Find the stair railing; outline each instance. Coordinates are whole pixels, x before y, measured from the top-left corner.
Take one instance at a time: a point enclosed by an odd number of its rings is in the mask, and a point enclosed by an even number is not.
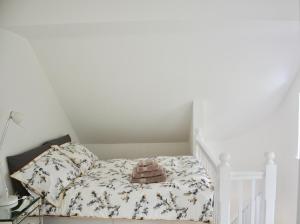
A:
[[[231,224],[231,219],[230,215],[231,209],[231,190],[233,185],[237,185],[238,207],[238,216],[233,220],[233,224],[274,224],[275,211],[276,191],[277,166],[275,163],[275,154],[271,152],[265,154],[266,162],[264,171],[260,172],[234,172],[231,170],[230,159],[230,154],[221,154],[220,159],[221,163],[218,167],[218,175],[216,187],[216,224]],[[251,183],[251,199],[250,204],[246,205],[244,197],[244,185]],[[262,181],[264,186],[263,190],[263,194],[257,192],[257,181]]]
[[[263,203],[263,196],[262,192],[261,192],[257,194],[254,200],[254,203],[251,203],[253,199],[244,206],[242,213],[242,222],[245,224],[253,224],[251,223],[257,224],[262,223],[263,218],[262,213],[263,215],[262,209],[263,211],[262,201]],[[239,221],[239,217],[237,214],[234,219],[231,222],[231,224],[237,224],[241,221]],[[253,218],[253,213],[251,213],[251,211],[255,211],[254,216]]]

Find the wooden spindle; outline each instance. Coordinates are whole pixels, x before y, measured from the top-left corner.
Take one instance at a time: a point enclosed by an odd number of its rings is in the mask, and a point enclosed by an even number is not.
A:
[[[261,221],[261,206],[262,208],[261,203],[261,197],[259,194],[256,198],[255,203],[255,224],[261,224],[260,219]]]
[[[243,224],[243,182],[241,179],[238,183],[238,193],[239,203],[238,218],[238,224]]]
[[[274,224],[275,218],[275,206],[276,192],[277,172],[277,166],[275,163],[275,153],[271,152],[265,154],[266,159],[265,172],[265,224]]]
[[[256,181],[254,178],[251,183],[251,211],[250,220],[250,224],[255,224],[255,206],[256,190]]]
[[[216,194],[217,192],[217,220],[218,224],[230,224],[230,188],[231,178],[230,174],[231,172],[230,159],[230,155],[225,153],[224,153],[220,155],[220,160],[221,162],[218,168],[218,182],[217,186],[218,188]]]

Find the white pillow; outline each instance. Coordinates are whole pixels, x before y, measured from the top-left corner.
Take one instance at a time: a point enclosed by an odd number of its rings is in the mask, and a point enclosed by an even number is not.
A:
[[[39,195],[44,196],[47,201],[58,208],[61,204],[61,202],[66,185],[67,187],[76,177],[80,176],[81,173],[77,166],[66,156],[58,150],[54,148],[50,148],[50,149],[43,153],[18,171],[11,175],[11,177],[20,181],[30,189]]]
[[[52,146],[54,147],[57,149],[58,149],[72,160],[80,169],[83,174],[85,173],[94,166],[95,161],[99,160],[97,159],[99,158],[95,155],[84,146],[78,143],[65,143],[65,144],[58,146]]]

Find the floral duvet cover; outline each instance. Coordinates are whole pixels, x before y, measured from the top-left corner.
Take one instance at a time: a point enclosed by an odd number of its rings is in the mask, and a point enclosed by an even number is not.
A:
[[[45,215],[56,216],[76,216],[83,217],[131,219],[146,220],[185,220],[205,222],[211,222],[213,215],[213,185],[210,178],[207,173],[206,169],[192,156],[182,156],[178,157],[155,157],[156,161],[165,168],[167,176],[167,181],[162,183],[146,184],[134,184],[130,183],[131,172],[140,159],[133,160],[121,159],[116,159],[103,161],[101,160],[97,161],[92,169],[85,175],[77,178],[72,184],[68,186],[63,196],[63,200],[61,206],[57,207],[45,204],[41,212]]]

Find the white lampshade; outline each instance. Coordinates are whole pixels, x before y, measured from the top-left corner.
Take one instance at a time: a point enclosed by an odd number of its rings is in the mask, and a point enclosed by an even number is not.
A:
[[[22,123],[23,119],[23,114],[19,112],[11,111],[11,112],[10,116],[12,120],[15,124],[20,125]]]

